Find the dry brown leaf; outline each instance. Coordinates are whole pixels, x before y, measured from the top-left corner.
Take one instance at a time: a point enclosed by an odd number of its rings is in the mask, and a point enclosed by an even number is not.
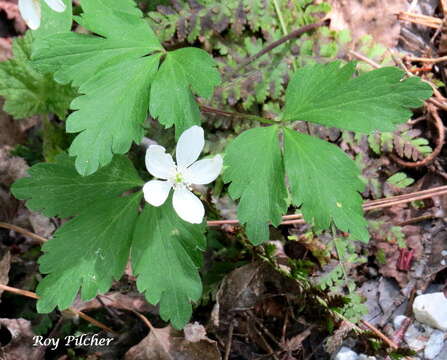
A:
[[[6,360],[41,359],[43,355],[39,347],[33,347],[33,336],[35,336],[32,330],[30,321],[23,319],[12,319],[2,318],[0,321],[0,327],[7,329],[11,336],[11,341],[0,349],[0,358]]]
[[[197,342],[188,341],[182,333],[174,329],[170,325],[164,328],[152,329],[147,337],[143,339],[140,343],[131,348],[125,355],[125,360],[219,360],[221,357],[216,342],[205,337],[201,340]]]
[[[3,147],[0,147],[0,184],[4,186],[8,187],[16,180],[25,176],[28,168],[28,166],[23,158],[11,156],[10,153],[10,148],[7,146]]]
[[[16,144],[24,142],[25,138],[24,134],[19,125],[19,122],[15,121],[10,115],[1,110],[3,103],[2,99],[0,99],[0,147],[7,145],[11,146],[15,146]],[[1,48],[1,41],[0,46]]]
[[[17,2],[15,1],[0,0],[0,10],[3,10],[6,14],[8,19],[13,20],[14,22],[14,26],[15,28],[18,33],[23,33],[25,32],[27,28],[26,24],[21,16],[19,11],[18,9]]]
[[[328,2],[332,5],[332,10],[328,16],[331,20],[331,29],[335,30],[350,29],[354,41],[365,35],[372,35],[375,41],[387,47],[396,47],[400,32],[400,25],[397,19],[396,14],[407,9],[408,5],[407,0],[331,0]]]
[[[7,38],[0,38],[0,62],[5,61],[12,57],[12,43],[11,39]]]
[[[79,311],[87,312],[98,309],[103,308],[103,304],[106,306],[124,310],[128,310],[130,309],[136,311],[140,313],[156,313],[154,306],[148,303],[143,295],[139,293],[128,293],[124,294],[119,292],[111,292],[100,296],[102,303],[96,298],[86,302],[77,299],[72,307]]]
[[[11,256],[9,250],[5,250],[7,251],[2,251],[0,263],[0,284],[7,285],[9,281],[9,273],[11,261]],[[0,290],[0,297],[3,292],[4,291]]]

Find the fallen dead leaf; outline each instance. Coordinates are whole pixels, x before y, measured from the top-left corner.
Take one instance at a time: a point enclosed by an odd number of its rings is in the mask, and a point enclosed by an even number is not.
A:
[[[4,344],[0,350],[0,358],[7,360],[14,360],[33,359],[38,360],[43,358],[43,353],[39,347],[32,347],[34,333],[32,330],[30,321],[21,318],[17,319],[10,319],[2,318],[0,321],[0,327],[6,330],[11,335],[8,343]]]
[[[5,250],[7,251],[2,251],[2,254],[0,262],[0,284],[7,285],[9,280],[9,273],[11,261],[11,256],[9,250]],[[0,290],[0,297],[3,292],[4,291]]]
[[[0,147],[0,184],[4,186],[8,187],[16,180],[25,176],[28,168],[28,166],[23,158],[11,156],[10,151],[11,149],[7,146],[3,147]]]
[[[354,41],[365,35],[371,35],[375,41],[387,47],[395,47],[398,41],[400,32],[400,25],[397,19],[396,14],[407,9],[408,5],[407,0],[329,0],[332,9],[328,16],[331,20],[331,29],[338,30],[349,29]]]
[[[10,38],[0,38],[0,62],[5,61],[12,57],[12,42]]]
[[[14,146],[19,143],[23,143],[25,139],[23,132],[20,127],[19,122],[14,120],[11,116],[4,112],[1,108],[3,105],[3,101],[4,100],[0,99],[0,147],[6,146],[6,145],[10,146]],[[2,43],[0,40],[0,48],[2,47]],[[1,59],[1,49],[0,51],[0,61]]]
[[[125,360],[219,360],[221,357],[216,342],[211,340],[206,337],[197,342],[188,341],[182,333],[174,329],[170,325],[164,328],[152,329],[147,337],[143,339],[140,343],[131,348],[125,355]]]
[[[102,303],[96,298],[86,302],[77,299],[73,305],[73,308],[80,311],[87,312],[98,309],[103,308],[103,305],[110,307],[113,307],[118,309],[127,310],[131,309],[140,313],[156,313],[156,307],[148,303],[143,295],[139,293],[129,293],[111,292],[100,296]]]
[[[6,14],[8,19],[13,20],[15,29],[18,33],[23,33],[25,32],[27,28],[26,24],[20,14],[19,9],[18,11],[17,1],[15,0],[0,0],[0,10],[3,10]]]

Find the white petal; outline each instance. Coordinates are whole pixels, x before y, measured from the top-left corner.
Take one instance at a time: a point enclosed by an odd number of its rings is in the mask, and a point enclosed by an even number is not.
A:
[[[19,10],[22,17],[30,29],[35,30],[40,27],[41,13],[41,9],[39,0],[19,0],[18,5]]]
[[[213,182],[219,175],[222,169],[223,161],[222,156],[218,155],[211,159],[206,159],[200,160],[194,163],[186,170],[185,175],[185,182],[193,184],[207,184]]]
[[[175,189],[173,197],[173,206],[179,217],[185,221],[195,224],[199,224],[202,223],[205,212],[204,207],[202,203],[199,198],[194,195],[191,191],[184,187],[179,188]]]
[[[45,0],[45,1],[50,8],[54,11],[59,12],[64,12],[66,8],[66,6],[62,0]]]
[[[166,151],[164,147],[157,145],[150,145],[147,151],[145,159],[146,167],[149,173],[158,178],[167,179],[175,175],[176,169],[175,164],[173,160],[171,155],[166,153]]]
[[[145,200],[150,204],[157,207],[163,204],[166,200],[169,194],[171,188],[171,184],[166,181],[152,180],[148,182],[143,186],[143,191]]]
[[[177,165],[182,168],[186,168],[187,167],[197,160],[204,146],[204,132],[202,128],[198,126],[194,126],[183,132],[178,141],[176,148],[176,155]]]

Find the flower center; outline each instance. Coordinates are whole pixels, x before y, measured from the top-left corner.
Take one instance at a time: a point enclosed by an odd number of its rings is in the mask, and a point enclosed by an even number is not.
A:
[[[184,182],[182,174],[183,173],[177,172],[175,176],[174,181],[177,184],[179,184]]]

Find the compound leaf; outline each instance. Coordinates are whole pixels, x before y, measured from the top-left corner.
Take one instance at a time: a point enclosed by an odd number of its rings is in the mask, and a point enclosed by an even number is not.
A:
[[[320,139],[296,132],[285,128],[285,148],[284,152],[286,172],[289,182],[294,205],[301,206],[301,210],[307,222],[314,225],[318,229],[328,229],[332,222],[341,230],[350,233],[359,240],[368,241],[369,237],[367,229],[367,224],[362,214],[362,199],[359,193],[364,190],[364,185],[359,177],[360,173],[354,161],[349,158],[345,153],[336,146]]]
[[[38,72],[30,61],[32,37],[31,32],[28,32],[25,37],[13,39],[13,58],[7,61],[0,63],[0,95],[5,98],[4,110],[16,118],[23,118],[32,116],[52,113],[56,114],[61,118],[65,117],[71,101],[75,95],[74,90],[69,86],[60,85],[54,81],[51,75],[45,75]]]
[[[396,124],[405,122],[412,114],[410,109],[421,106],[424,100],[431,96],[432,92],[431,87],[416,77],[403,80],[404,72],[396,67],[386,67],[371,71],[354,78],[355,64],[350,62],[342,67],[340,62],[334,62],[327,64],[320,64],[304,67],[297,71],[290,82],[286,92],[286,103],[283,120],[294,121],[299,120],[313,122],[323,125],[365,133],[370,133],[376,130],[381,131],[393,131]]]
[[[167,128],[175,124],[176,128],[176,135],[178,136],[185,130],[194,125],[201,124],[199,108],[194,98],[192,91],[198,95],[205,98],[210,98],[213,93],[214,87],[220,83],[220,75],[216,68],[216,64],[210,55],[206,52],[200,49],[194,48],[184,48],[168,53],[157,74],[153,82],[151,90],[151,95],[150,112],[153,117],[158,118],[159,122]]]
[[[148,95],[152,79],[158,67],[159,55],[152,56],[120,63],[103,70],[82,85],[79,90],[82,93],[86,94],[75,99],[71,105],[72,109],[79,110],[69,116],[66,123],[66,132],[75,133],[80,132],[71,145],[69,150],[70,156],[76,156],[76,168],[81,175],[89,175],[93,173],[101,166],[107,165],[111,160],[114,154],[124,154],[130,149],[132,141],[139,143],[144,134],[143,123],[146,118],[149,105],[149,99]]]
[[[226,183],[231,182],[229,193],[233,199],[240,199],[238,210],[238,217],[241,223],[246,224],[247,233],[250,240],[257,245],[269,239],[268,224],[270,220],[275,227],[281,222],[281,217],[287,209],[287,192],[284,179],[284,166],[279,145],[278,130],[277,125],[263,128],[257,128],[246,131],[236,138],[227,148],[224,159],[227,166],[224,173],[224,179]]]
[[[121,277],[128,259],[132,237],[132,232],[137,218],[141,192],[127,197],[113,198],[96,202],[83,210],[81,214],[66,223],[56,231],[53,238],[42,246],[44,253],[39,259],[40,271],[47,275],[39,284],[36,291],[40,298],[37,303],[38,312],[45,313],[51,312],[57,305],[62,311],[71,305],[80,289],[82,300],[88,300],[94,297],[99,293],[103,293],[109,290],[113,280]]]
[[[37,41],[33,48],[33,61],[42,71],[55,73],[55,79],[62,83],[73,82],[74,86],[79,86],[103,69],[121,62],[139,58],[155,51],[162,51],[163,49],[152,30],[143,19],[140,11],[132,0],[81,0],[81,6],[84,11],[82,15],[74,18],[78,23],[99,36],[80,34],[72,32],[61,33],[46,37]]]
[[[69,149],[70,155],[77,156],[76,169],[84,176],[92,174],[101,166],[107,165],[115,154],[122,154],[128,151],[133,141],[139,143],[143,135],[142,124],[148,115],[150,85],[159,63],[159,55],[145,56],[164,50],[152,30],[142,17],[141,12],[132,0],[82,0],[81,4],[84,11],[81,16],[74,18],[78,23],[99,36],[74,33],[60,33],[39,39],[35,44],[33,54],[34,64],[43,71],[53,72],[56,80],[62,83],[73,83],[83,95],[73,101],[72,108],[77,111],[70,115],[66,123],[67,132],[80,132]]]
[[[91,176],[83,177],[76,172],[73,159],[64,154],[60,154],[56,159],[56,163],[40,163],[30,168],[28,177],[17,180],[12,187],[12,192],[17,199],[28,200],[27,205],[31,210],[40,211],[47,216],[59,216],[63,218],[80,214],[83,210],[87,209],[96,202],[104,201],[117,196],[128,190],[143,184],[131,162],[125,156],[116,156],[110,164]]]
[[[155,207],[146,205],[137,222],[132,243],[132,265],[134,272],[137,276],[137,286],[140,291],[145,293],[146,297],[150,303],[155,304],[159,303],[161,316],[165,321],[170,320],[174,327],[181,328],[189,321],[192,313],[191,301],[198,301],[202,292],[202,286],[198,270],[202,262],[202,251],[205,247],[205,238],[203,234],[203,226],[190,224],[181,220],[174,211],[169,198],[162,207]]]

